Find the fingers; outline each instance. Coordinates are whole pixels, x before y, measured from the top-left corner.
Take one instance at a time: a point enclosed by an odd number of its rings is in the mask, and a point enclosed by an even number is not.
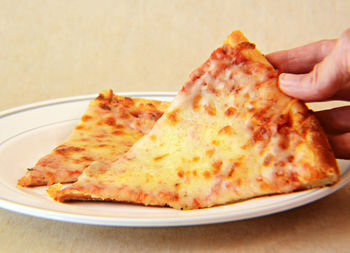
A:
[[[350,132],[350,106],[344,106],[346,107],[341,107],[328,110],[326,110],[315,112],[316,116],[319,120],[324,129],[327,134],[339,134],[343,133]]]
[[[319,120],[325,131],[328,136],[329,141],[335,154],[336,158],[346,159],[350,159],[350,106],[344,106],[346,107],[341,107],[328,110],[321,111],[315,112],[316,116]]]
[[[304,46],[289,50],[285,50],[276,52],[266,55],[267,58],[271,63],[273,65],[281,71],[288,73],[294,73],[298,74],[310,72],[313,69],[314,65],[322,61],[326,56],[330,54],[336,44],[337,40],[324,40],[316,42]]]
[[[320,63],[316,64],[311,72],[307,74],[281,74],[279,80],[279,85],[282,91],[291,96],[307,101],[319,101],[329,99],[334,96],[341,90],[348,93],[350,89],[350,29],[343,33],[337,41],[333,49]]]
[[[329,136],[328,138],[336,157],[342,159],[350,159],[350,132],[346,133],[337,135]]]

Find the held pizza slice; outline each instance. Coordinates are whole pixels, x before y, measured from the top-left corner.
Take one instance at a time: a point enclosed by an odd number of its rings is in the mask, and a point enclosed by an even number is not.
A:
[[[83,171],[93,161],[98,160],[110,163],[114,161],[124,154],[134,143],[144,135],[149,132],[155,123],[161,116],[169,104],[169,102],[156,101],[139,98],[133,98],[118,96],[113,94],[112,90],[105,90],[94,100],[90,102],[89,106],[86,112],[82,117],[80,122],[74,129],[68,139],[58,146],[49,154],[41,158],[34,167],[29,169],[23,177],[18,181],[18,185],[23,186],[32,186],[49,185],[60,182],[61,183],[74,182]]]
[[[48,189],[50,196],[59,201],[78,200],[103,200],[136,203],[147,205],[168,206],[179,209],[194,209],[214,206],[265,195],[288,193],[299,190],[335,184],[339,177],[339,169],[326,137],[317,120],[302,102],[287,96],[280,92],[277,85],[278,73],[244,36],[237,30],[227,38],[223,46],[214,51],[206,62],[191,74],[189,79],[184,85],[167,110],[147,135],[142,138],[119,160],[111,164],[96,162],[90,165],[73,185],[63,188],[57,184]]]

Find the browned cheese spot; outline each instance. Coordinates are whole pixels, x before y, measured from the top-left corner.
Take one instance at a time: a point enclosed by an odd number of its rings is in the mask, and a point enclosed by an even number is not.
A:
[[[94,136],[95,138],[100,139],[107,137],[107,135],[103,133],[99,134],[98,134]]]
[[[152,158],[155,160],[153,161],[157,161],[161,160],[169,155],[168,153],[166,154],[165,154]]]
[[[183,172],[182,168],[178,168],[180,169],[177,174],[180,178],[183,178],[184,176],[184,170]]]
[[[206,170],[203,174],[206,179],[210,179],[211,177],[211,173],[210,172]]]
[[[152,141],[156,141],[157,137],[156,135],[151,135],[149,136]]]
[[[210,149],[206,150],[206,155],[209,155],[207,156],[212,157],[215,152],[215,149]]]
[[[269,166],[271,163],[274,157],[272,156],[274,155],[269,154],[265,156],[263,163],[264,166]]]
[[[193,205],[197,207],[201,206],[200,205],[200,203],[198,199],[196,198],[194,198],[193,201]]]
[[[105,98],[103,94],[101,92],[98,97],[97,96],[96,100],[104,100]]]
[[[289,155],[287,159],[288,161],[288,162],[292,163],[294,160],[294,155],[290,155],[290,157]]]
[[[110,106],[104,103],[100,103],[99,106],[101,109],[106,110],[111,110]]]
[[[117,131],[113,131],[112,134],[115,135],[121,135],[125,134],[125,132],[120,130],[115,130]]]
[[[160,192],[158,195],[159,198],[164,199],[168,201],[178,201],[179,197],[177,193],[164,192]]]
[[[112,117],[107,117],[104,121],[107,125],[111,126],[115,126],[116,124],[115,119]]]
[[[237,109],[233,107],[228,107],[230,108],[226,109],[225,114],[227,116],[233,116],[235,113],[236,115]]]
[[[228,125],[224,127],[219,130],[218,133],[220,135],[225,134],[229,135],[233,135],[234,133],[234,132],[231,126]]]
[[[285,150],[288,149],[289,145],[289,139],[284,136],[280,136],[282,137],[280,138],[278,144],[280,148]]]
[[[278,169],[275,171],[275,175],[278,177],[280,177],[284,176],[284,170],[280,169]]]
[[[135,103],[133,99],[128,97],[124,97],[124,98],[121,102],[122,105],[128,107],[134,105]]]
[[[87,156],[82,156],[81,159],[85,161],[93,161],[95,160],[91,157]]]
[[[221,94],[220,90],[216,89],[213,84],[209,83],[208,82],[207,86],[206,86],[208,91],[212,93],[216,96],[219,97]]]
[[[138,118],[141,114],[141,112],[139,111],[131,111],[130,113],[133,117]]]
[[[215,174],[219,173],[222,167],[223,163],[221,160],[217,160],[219,161],[215,161],[212,165],[214,169],[214,172],[213,170],[214,174]]]
[[[200,159],[200,157],[196,156],[194,157],[193,157],[192,161],[195,162],[199,161]]]
[[[119,129],[123,129],[124,127],[124,125],[120,124],[116,124],[115,127]]]
[[[179,120],[177,114],[179,113],[179,109],[176,109],[166,114],[167,119],[171,122],[169,123],[175,124],[179,122]]]
[[[82,121],[84,122],[88,121],[92,119],[92,116],[85,114],[87,115],[83,115],[82,117]]]
[[[293,124],[292,119],[289,113],[287,113],[279,116],[276,121],[277,127],[277,128],[278,133],[287,134],[284,132],[288,132],[288,127],[289,129],[292,125]]]
[[[216,140],[214,140],[213,139],[212,144],[218,146],[220,145],[220,141]]]
[[[127,112],[124,111],[120,113],[119,118],[123,119],[127,119],[131,117],[130,116]]]
[[[55,149],[55,153],[56,152],[62,155],[63,155],[73,152],[81,152],[86,150],[83,148],[76,147],[72,146],[68,146],[62,145],[60,146],[59,146]]]
[[[265,140],[269,137],[269,133],[267,129],[266,128],[262,126],[258,126],[253,133],[253,138],[252,138],[254,142],[255,143],[259,141],[261,141]]]
[[[200,108],[200,104],[199,104],[202,97],[201,94],[197,94],[193,99],[192,107],[194,111],[198,111]]]
[[[78,125],[74,128],[77,130],[81,130],[84,129],[84,125]]]
[[[276,167],[285,167],[286,163],[285,161],[279,161],[274,164]]]
[[[216,108],[213,102],[210,102],[204,106],[205,111],[211,116],[215,116],[216,114]]]
[[[151,109],[156,109],[156,106],[155,105],[151,103],[148,103],[145,105]]]
[[[236,166],[234,165],[236,164],[232,164],[232,165],[229,172],[228,176],[231,177],[232,177],[235,171]]]

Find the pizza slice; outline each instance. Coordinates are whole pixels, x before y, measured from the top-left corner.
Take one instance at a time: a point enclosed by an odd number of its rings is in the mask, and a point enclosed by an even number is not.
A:
[[[116,160],[122,155],[139,139],[144,135],[149,132],[155,123],[161,116],[170,102],[165,102],[145,99],[124,97],[113,94],[112,90],[105,90],[94,100],[90,102],[89,106],[86,112],[82,117],[79,124],[75,127],[68,139],[58,146],[49,154],[41,158],[34,167],[29,169],[23,177],[18,181],[18,185],[23,186],[31,186],[50,185],[58,182],[63,183],[74,182],[86,167],[88,167],[92,161],[98,160],[110,163]]]
[[[339,178],[339,169],[326,137],[318,121],[302,102],[284,95],[277,86],[278,73],[255,47],[237,30],[227,38],[223,46],[214,51],[206,62],[192,73],[169,107],[150,132],[139,140],[134,146],[117,161],[111,164],[96,162],[90,165],[74,184],[63,188],[59,184],[47,189],[52,198],[59,201],[78,200],[101,200],[136,203],[145,205],[168,206],[178,209],[196,209],[225,204],[260,196],[283,193],[335,184]]]

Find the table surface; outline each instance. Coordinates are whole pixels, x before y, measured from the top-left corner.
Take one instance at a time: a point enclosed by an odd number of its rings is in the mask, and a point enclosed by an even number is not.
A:
[[[221,45],[223,40],[232,30],[241,29],[257,46],[264,53],[297,46],[317,40],[336,37],[350,25],[350,1],[276,1],[272,0],[204,1],[61,1],[17,1],[3,0],[0,4],[0,110],[37,101],[60,97],[96,93],[108,88],[118,91],[177,91],[186,79],[189,73],[206,59],[212,50]],[[36,218],[0,209],[0,252],[201,252],[324,252],[347,252],[350,245],[350,184],[331,195],[308,205],[277,214],[242,221],[200,226],[165,228],[135,228],[109,227],[74,224]],[[324,104],[315,104],[318,109]]]

